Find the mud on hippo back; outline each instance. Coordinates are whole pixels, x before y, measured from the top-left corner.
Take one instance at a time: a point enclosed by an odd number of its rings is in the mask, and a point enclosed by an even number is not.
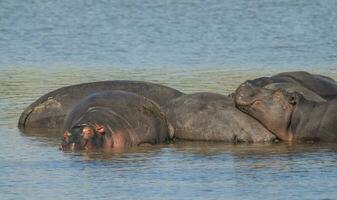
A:
[[[252,85],[260,87],[265,87],[270,89],[274,89],[281,88],[290,91],[295,91],[301,93],[306,99],[321,102],[323,98],[323,100],[328,100],[333,99],[337,97],[337,82],[333,79],[329,77],[315,74],[311,74],[307,72],[301,71],[297,71],[293,72],[285,72],[269,77],[263,77],[247,81]],[[322,99],[316,96],[319,95]]]
[[[162,85],[138,81],[129,81],[123,80],[121,81],[107,81],[86,83],[64,87],[48,93],[44,95],[27,107],[21,115],[18,124],[19,128],[24,131],[30,128],[46,128],[61,129],[63,125],[66,114],[68,114],[71,109],[87,96],[96,92],[119,90],[135,93],[148,98],[154,101],[161,106],[166,104],[171,99],[178,97],[183,94],[179,91]]]
[[[174,135],[170,132],[166,118],[157,104],[146,98],[133,93],[121,91],[111,91],[92,94],[83,100],[67,115],[62,133],[64,133],[61,148],[63,150],[87,150],[99,148],[121,148],[134,146],[138,146],[144,144],[156,144],[169,141]]]
[[[234,143],[269,142],[273,141],[276,137],[272,134],[253,118],[239,111],[235,106],[232,98],[219,94],[204,92],[199,93],[184,95],[178,98],[174,99],[163,108],[170,123],[174,129],[176,139],[186,140],[207,141],[217,141]]]
[[[325,102],[321,102],[309,101],[297,92],[289,93],[282,90],[271,90],[254,86],[247,82],[238,87],[236,91],[235,100],[236,105],[239,109],[255,118],[259,121],[269,130],[276,135],[279,139],[287,141],[314,141],[337,142],[337,99],[330,100]]]

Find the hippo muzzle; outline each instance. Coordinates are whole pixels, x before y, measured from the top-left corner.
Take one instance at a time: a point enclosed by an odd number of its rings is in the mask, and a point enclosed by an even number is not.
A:
[[[98,127],[94,125],[88,124],[82,124],[80,125],[75,126],[69,131],[65,131],[62,141],[62,143],[59,149],[65,151],[69,151],[67,150],[74,151],[87,150],[103,146],[104,142],[105,129],[99,126]]]
[[[242,108],[243,111],[247,109],[251,104],[253,104],[256,99],[257,94],[257,90],[256,92],[253,87],[249,82],[245,82],[238,87],[235,93],[234,99],[237,106],[238,107]]]
[[[272,91],[268,89],[257,87],[253,86],[251,83],[247,82],[245,82],[238,87],[235,93],[235,102],[237,106],[245,107],[253,104],[258,101],[260,101],[263,99],[269,98],[269,96]]]
[[[89,138],[85,137],[83,134],[83,130],[85,129],[86,125],[82,125],[80,126],[76,126],[69,131],[65,131],[63,137],[62,142],[59,148],[60,150],[65,151],[71,151],[82,150],[86,149],[87,146],[89,141]]]

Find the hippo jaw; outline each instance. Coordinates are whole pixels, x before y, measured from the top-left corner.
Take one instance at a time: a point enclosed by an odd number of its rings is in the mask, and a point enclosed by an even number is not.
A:
[[[75,151],[88,150],[87,143],[87,141],[83,141],[85,142],[82,144],[74,142],[72,142],[60,145],[59,150],[64,151]]]
[[[293,139],[293,135],[290,130],[290,126],[291,122],[292,114],[294,110],[296,102],[294,96],[281,90],[271,90],[263,88],[253,86],[249,83],[246,82],[238,87],[235,93],[235,103],[237,108],[243,112],[253,117],[259,121],[264,126],[273,133],[281,140],[291,141]]]

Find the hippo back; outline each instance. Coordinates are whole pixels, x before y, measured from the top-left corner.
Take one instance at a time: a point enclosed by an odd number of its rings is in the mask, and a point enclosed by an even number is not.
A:
[[[168,104],[164,108],[168,119],[174,128],[176,138],[187,140],[212,141],[235,142],[233,143],[242,142],[266,142],[274,140],[276,138],[258,122],[254,119],[238,110],[235,106],[232,99],[223,95],[212,93],[202,92],[204,93],[198,93],[185,95],[173,100]]]
[[[289,93],[293,92],[297,92],[301,94],[308,100],[318,102],[323,102],[327,101],[314,92],[298,84],[292,83],[282,82],[284,83],[272,83],[265,86],[264,87],[264,88],[273,90],[282,89]]]
[[[307,72],[299,71],[295,72],[285,72],[274,76],[274,78],[283,77],[288,77],[292,79],[304,87],[315,92],[316,93],[321,96],[324,97],[334,96],[337,95],[337,82],[331,78],[329,77],[324,76],[315,74],[311,74]]]
[[[311,74],[307,72],[301,71],[295,71],[293,72],[286,72],[280,73],[270,77],[263,77],[247,81],[250,83],[254,85],[254,86],[263,87],[273,83],[289,83],[293,85],[298,85],[298,86],[309,90],[315,93],[320,96],[326,100],[331,99],[337,97],[337,82],[329,77],[315,74]],[[299,93],[300,92],[304,91],[297,87]],[[283,88],[286,89],[288,88]]]
[[[87,96],[96,92],[119,90],[136,93],[137,94],[143,96],[152,100],[161,106],[165,105],[171,99],[181,96],[183,93],[172,88],[157,84],[138,81],[117,80],[115,81],[106,81],[86,83],[64,87],[48,93],[44,95],[27,107],[21,115],[17,126],[22,129],[25,128],[53,128],[58,129],[62,128],[65,116],[71,109]]]

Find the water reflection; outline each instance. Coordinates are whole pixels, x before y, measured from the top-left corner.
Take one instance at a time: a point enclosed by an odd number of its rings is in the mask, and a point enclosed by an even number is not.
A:
[[[7,183],[0,181],[1,191],[16,197],[23,197],[22,194],[14,194],[10,192],[13,187],[20,189],[27,194],[41,197],[48,197],[48,192],[58,197],[58,191],[66,191],[69,198],[111,198],[112,192],[115,198],[131,198],[130,194],[137,194],[138,199],[179,197],[188,199],[197,194],[204,198],[217,197],[232,199],[237,197],[244,198],[246,193],[255,191],[251,198],[267,196],[272,197],[276,195],[284,197],[284,193],[289,186],[294,189],[288,196],[304,192],[307,196],[314,195],[307,189],[308,185],[316,184],[316,191],[325,191],[328,197],[334,194],[336,173],[337,148],[336,144],[289,144],[285,143],[271,144],[224,144],[226,143],[178,141],[172,144],[166,144],[143,147],[137,147],[119,150],[99,150],[88,152],[64,152],[57,150],[60,141],[58,137],[54,135],[31,134],[18,137],[16,129],[3,130],[9,134],[7,138],[11,143],[1,140],[2,152],[0,166],[3,173],[0,173],[0,178]],[[17,148],[13,149],[13,142]],[[53,185],[50,189],[47,185]],[[44,192],[39,192],[42,188]]]
[[[337,144],[331,143],[292,143],[282,142],[276,143],[238,144],[232,144],[217,142],[205,142],[179,141],[171,146],[179,152],[186,152],[195,154],[199,154],[205,156],[212,156],[220,154],[229,153],[238,157],[239,158],[248,158],[256,156],[257,157],[271,157],[277,155],[297,155],[314,152],[328,151],[333,152],[337,151]]]
[[[21,129],[20,132],[22,135],[23,136],[37,138],[43,138],[56,139],[60,139],[63,135],[61,129],[53,129],[35,128],[23,128],[25,129]]]
[[[190,156],[193,155],[197,160],[197,157],[212,157],[227,154],[231,155],[235,160],[246,159],[252,159],[252,160],[261,158],[266,159],[276,157],[285,157],[289,158],[304,155],[311,155],[325,153],[336,153],[337,149],[337,144],[319,142],[321,143],[289,143],[285,142],[269,143],[243,144],[232,144],[220,142],[212,142],[194,141],[178,140],[167,144],[161,144],[150,146],[144,146],[119,149],[99,149],[91,151],[78,151],[80,152],[64,151],[65,155],[72,156],[82,156],[89,160],[114,160],[121,157],[134,157],[134,154],[139,154],[151,157],[153,153],[162,151],[164,149],[170,149],[171,153],[184,155],[185,154]],[[40,129],[26,129],[25,132],[21,132],[21,135],[33,141],[46,142],[46,145],[57,148],[61,141],[62,134],[60,134],[60,130]]]

